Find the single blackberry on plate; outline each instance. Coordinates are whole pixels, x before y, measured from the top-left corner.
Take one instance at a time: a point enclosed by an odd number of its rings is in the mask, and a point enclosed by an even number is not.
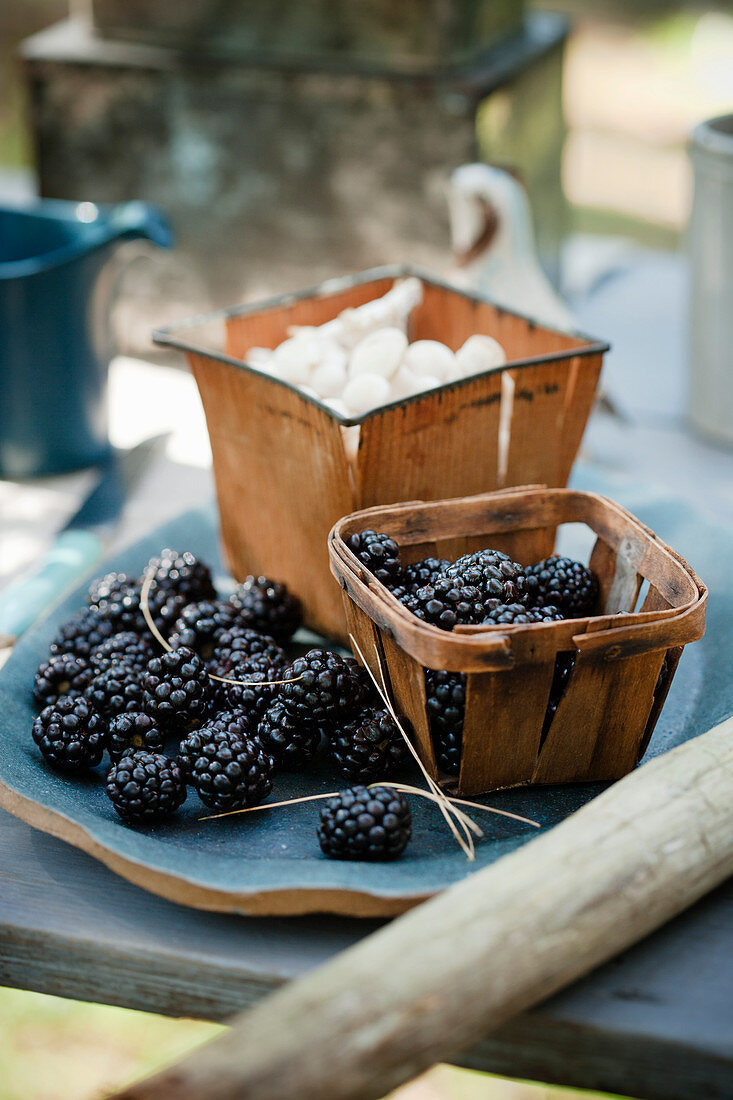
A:
[[[270,636],[282,643],[288,641],[300,626],[302,622],[302,606],[300,600],[290,592],[284,583],[277,582],[263,576],[249,576],[230,597],[230,601],[244,623],[251,628]]]
[[[558,607],[565,618],[574,618],[592,615],[595,609],[598,596],[598,580],[594,573],[581,563],[565,557],[552,556],[526,569],[531,605],[541,607],[551,604]]]
[[[292,717],[279,699],[274,699],[262,716],[257,727],[257,737],[265,751],[273,757],[277,770],[292,771],[299,770],[310,762],[315,755],[321,741],[321,732],[319,728]]]
[[[177,762],[159,753],[152,753],[145,750],[137,750],[125,754],[111,768],[107,777],[106,792],[118,814],[126,823],[143,825],[156,823],[172,815],[184,803],[186,796],[186,787],[181,770]]]
[[[529,624],[562,620],[563,616],[559,609],[551,605],[541,608],[529,608],[522,604],[505,604],[497,600],[487,600],[484,604],[484,615],[483,622],[493,624]]]
[[[296,720],[329,728],[359,709],[367,699],[367,690],[363,672],[352,658],[346,658],[327,650],[316,648],[297,658],[283,672],[282,679],[286,681],[280,689],[280,698],[286,711]]]
[[[184,604],[194,603],[207,600],[215,599],[217,594],[213,584],[210,569],[190,552],[181,553],[170,549],[164,549],[159,556],[150,559],[141,579],[145,580],[152,572],[153,578],[153,589],[174,594],[183,598]]]
[[[194,650],[205,662],[212,658],[218,639],[230,627],[237,616],[237,611],[230,602],[221,600],[212,600],[189,604],[183,608],[173,627],[173,632],[167,640],[173,649],[184,647]]]
[[[59,699],[54,705],[46,707],[34,721],[32,735],[46,761],[57,769],[74,773],[81,773],[99,764],[103,756],[106,727],[104,720],[84,696],[64,697]]]
[[[408,759],[409,750],[394,720],[384,707],[366,707],[356,716],[338,725],[328,739],[330,752],[341,774],[347,779],[364,782],[388,777]]]
[[[89,685],[92,673],[86,659],[69,654],[58,654],[41,664],[35,675],[33,694],[34,700],[39,707],[51,706],[58,698],[65,696],[77,696],[83,693]]]
[[[182,743],[181,750],[188,756],[187,780],[196,790],[204,805],[221,812],[225,812],[259,804],[271,792],[274,761],[264,750],[257,739],[244,736],[225,722],[217,720],[198,730]]]
[[[368,529],[347,538],[346,544],[364,566],[381,582],[389,588],[400,583],[402,571],[398,545],[390,536]]]
[[[152,752],[161,751],[164,747],[164,736],[151,718],[143,713],[136,711],[117,714],[109,721],[106,742],[110,758],[113,762],[117,762],[125,753],[142,749]]]
[[[134,583],[134,578],[130,578],[125,573],[111,572],[93,580],[89,587],[88,600],[90,606],[95,607],[109,600]]]
[[[114,633],[114,626],[97,609],[84,607],[62,625],[50,646],[51,656],[69,654],[87,659],[93,650]]]
[[[440,574],[444,572],[446,568],[452,564],[449,559],[440,559],[429,557],[407,565],[403,568],[402,584],[408,593],[414,593],[419,589],[431,583]]]
[[[279,681],[282,680],[287,666],[283,657],[273,660],[265,654],[257,654],[251,657],[241,654],[239,659],[233,658],[219,664],[211,664],[210,671],[215,675],[222,677],[223,681],[215,681],[217,699],[221,707],[241,710],[248,714],[253,722],[257,722],[267,708],[279,693]]]
[[[87,698],[108,723],[115,715],[140,711],[143,703],[143,692],[140,674],[130,666],[121,663],[95,674],[85,694]]]
[[[451,775],[457,775],[460,769],[466,696],[466,676],[462,673],[427,669],[425,673],[426,707],[434,747],[438,763],[442,770]]]
[[[272,637],[244,625],[240,622],[236,621],[217,636],[211,659],[212,668],[226,669],[244,660],[257,656],[265,657],[273,663],[278,664],[286,662],[285,652]],[[221,675],[227,674],[222,670]]]
[[[480,589],[465,583],[459,577],[450,577],[445,574],[437,574],[432,583],[419,589],[404,601],[406,607],[420,619],[446,630],[452,630],[457,624],[471,624],[479,621],[482,613]]]
[[[142,680],[144,692],[142,709],[164,730],[178,730],[182,733],[204,720],[210,709],[214,693],[212,684],[202,660],[190,649],[184,647],[161,654],[148,662]]]
[[[122,664],[140,673],[154,654],[151,644],[147,639],[131,631],[124,631],[119,633],[112,635],[93,650],[90,657],[90,663],[96,672],[102,672]]]
[[[215,732],[227,732],[244,740],[252,739],[256,728],[250,716],[241,711],[229,710],[220,712],[204,721],[201,726],[188,733],[180,743],[177,759],[186,780],[190,778],[195,761],[200,754],[203,745],[207,743]]]
[[[404,795],[387,786],[364,787],[355,786],[326,800],[321,811],[318,838],[323,853],[330,858],[345,860],[384,861],[392,859],[403,853],[411,837],[412,832],[410,807]]]
[[[497,599],[506,604],[519,603],[527,603],[527,583],[523,567],[504,553],[489,549],[485,549],[461,557],[445,568],[445,575],[459,579],[465,584],[478,588],[482,602],[491,599]]]

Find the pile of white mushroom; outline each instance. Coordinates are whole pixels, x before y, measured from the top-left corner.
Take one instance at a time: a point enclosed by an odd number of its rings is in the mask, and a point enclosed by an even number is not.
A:
[[[373,409],[501,365],[507,360],[500,343],[487,335],[472,335],[456,353],[437,340],[419,340],[409,343],[407,332],[411,311],[422,301],[423,287],[419,279],[410,277],[399,281],[382,297],[355,308],[346,309],[334,319],[318,327],[292,326],[287,339],[274,349],[251,347],[245,359],[250,366],[293,384],[345,416],[359,416]]]

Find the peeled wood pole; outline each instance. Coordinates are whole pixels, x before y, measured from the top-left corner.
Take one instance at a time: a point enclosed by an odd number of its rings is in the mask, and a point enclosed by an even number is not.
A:
[[[619,782],[554,829],[401,918],[237,1018],[229,1032],[165,1071],[118,1094],[125,1100],[279,1100],[376,1100],[394,1087],[473,1044],[509,1018],[535,1004],[629,946],[683,910],[733,872],[733,718],[654,761]]]

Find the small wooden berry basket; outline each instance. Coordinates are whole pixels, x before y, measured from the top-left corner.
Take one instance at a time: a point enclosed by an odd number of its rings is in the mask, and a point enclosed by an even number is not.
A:
[[[416,498],[432,500],[536,481],[559,486],[566,485],[593,401],[606,345],[581,335],[562,333],[450,287],[412,267],[396,266],[370,271],[256,305],[219,312],[156,332],[156,342],[184,350],[200,389],[211,441],[225,555],[231,572],[239,580],[249,573],[264,573],[286,582],[304,603],[307,625],[330,637],[345,639],[342,605],[329,574],[326,546],[327,532],[340,516],[359,508]],[[473,333],[492,334],[505,348],[507,364],[350,418],[286,382],[251,368],[244,358],[251,346],[274,347],[287,337],[290,325],[320,325],[347,308],[359,306],[388,292],[396,278],[416,274],[423,282],[424,298],[411,315],[409,339],[437,339],[456,351]],[[358,453],[352,459],[343,429],[359,429]]]
[[[339,520],[329,535],[330,566],[342,589],[349,630],[376,676],[383,666],[396,708],[410,721],[421,759],[434,778],[444,780],[438,770],[426,709],[425,668],[466,673],[466,701],[459,792],[473,794],[522,783],[547,784],[618,779],[632,769],[645,752],[685,645],[703,636],[707,590],[682,558],[618,504],[597,494],[556,488],[526,487],[436,502],[411,502],[359,511]],[[454,558],[489,546],[526,565],[552,555],[560,525],[583,524],[596,536],[589,564],[600,580],[598,614],[587,618],[526,625],[458,627],[450,633],[418,620],[364,567],[346,545],[349,535],[369,528],[385,532],[398,542],[404,564],[430,556]],[[574,656],[573,669],[548,729],[545,717],[559,654]]]

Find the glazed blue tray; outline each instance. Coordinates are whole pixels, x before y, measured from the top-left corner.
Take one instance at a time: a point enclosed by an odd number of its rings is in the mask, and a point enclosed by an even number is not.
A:
[[[207,812],[192,792],[174,821],[142,831],[123,826],[103,792],[103,766],[89,779],[70,779],[46,768],[31,737],[33,675],[60,623],[85,601],[85,584],[19,642],[0,675],[0,805],[32,825],[83,849],[132,882],[172,900],[200,908],[251,914],[294,914],[322,911],[361,916],[386,916],[400,912],[519,847],[538,833],[529,826],[485,814],[475,814],[486,834],[477,844],[475,863],[468,863],[433,806],[413,797],[414,827],[413,840],[402,859],[388,865],[329,861],[320,852],[315,834],[318,802],[209,821],[199,820]],[[733,592],[727,575],[733,555],[733,530],[708,521],[681,503],[592,478],[592,485],[581,473],[574,483],[613,495],[688,559],[710,588],[707,634],[701,642],[687,647],[645,759],[655,756],[707,729],[733,712]],[[218,567],[220,581],[225,582],[218,555],[214,512],[191,512],[159,529],[100,568],[139,573],[149,557],[165,546],[186,547]],[[603,784],[498,791],[480,801],[533,818],[547,830],[599,793]],[[347,784],[323,763],[313,772],[278,777],[271,800],[343,788]],[[408,771],[398,778],[420,784],[419,774]]]

